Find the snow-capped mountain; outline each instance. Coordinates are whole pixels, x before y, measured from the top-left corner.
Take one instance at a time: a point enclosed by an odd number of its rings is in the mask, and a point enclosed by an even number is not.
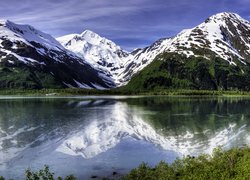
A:
[[[249,57],[250,51],[250,22],[242,18],[238,15],[233,13],[221,13],[214,15],[209,18],[203,23],[192,29],[186,31],[179,35],[176,39],[172,44],[176,48],[169,48],[170,51],[175,51],[175,50],[189,54],[202,55],[194,51],[197,49],[207,49],[213,52],[218,56],[230,62],[235,58],[245,60]],[[189,50],[185,51],[185,48]],[[205,53],[206,56],[209,55]]]
[[[138,49],[132,52],[127,52],[113,42],[89,30],[87,30],[80,34],[71,34],[55,39],[51,36],[40,31],[28,25],[18,25],[12,22],[4,20],[0,20],[0,87],[21,87],[28,88],[61,87],[95,88],[99,89],[119,87],[127,84],[133,76],[142,70],[154,60],[156,56],[164,52],[172,52],[182,54],[188,57],[193,56],[200,56],[209,60],[211,57],[216,56],[228,62],[228,66],[246,65],[249,61],[250,53],[250,23],[234,13],[220,13],[212,16],[199,25],[191,29],[184,30],[172,38],[162,38],[146,48]]]
[[[135,51],[128,53],[122,49],[113,42],[102,37],[91,31],[87,30],[80,34],[74,34],[61,37],[57,39],[65,48],[77,54],[81,58],[83,58],[104,74],[104,76],[110,77],[113,82],[118,86],[126,85],[132,77],[134,75],[143,69],[154,60],[156,56],[164,52],[174,52],[188,56],[202,56],[208,59],[213,55],[217,56],[229,62],[230,65],[236,65],[235,61],[239,61],[244,64],[250,54],[250,23],[242,18],[238,15],[233,13],[228,13],[220,13],[212,16],[199,25],[191,29],[184,30],[172,38],[163,38],[157,41],[150,46],[142,49],[136,49]]]
[[[123,72],[125,60],[130,55],[125,51],[120,48],[120,47],[110,40],[99,36],[99,35],[89,30],[85,30],[82,34],[72,34],[57,38],[58,41],[67,49],[73,52],[82,59],[86,59],[92,66],[102,72],[103,76],[106,76],[110,78],[118,85],[119,85],[118,75]]]
[[[99,76],[97,71],[85,61],[76,56],[75,54],[67,50],[55,39],[51,36],[40,31],[28,25],[19,25],[6,20],[0,20],[0,64],[1,70],[0,87],[6,88],[15,87],[31,88],[66,87],[95,88],[105,88],[112,87],[113,83]]]
[[[129,60],[125,66],[125,70],[120,76],[120,80],[126,83],[130,80],[132,76],[152,62],[157,55],[166,52],[175,52],[189,56],[193,55],[196,56],[201,56],[205,57],[209,59],[211,55],[217,56],[229,62],[230,65],[236,65],[235,61],[239,61],[244,64],[249,57],[250,53],[250,22],[242,18],[238,15],[234,13],[230,13],[224,12],[212,16],[199,25],[191,29],[184,30],[174,37],[170,38],[161,39],[157,41],[150,46],[143,49],[139,49],[131,53],[133,56],[131,60]]]

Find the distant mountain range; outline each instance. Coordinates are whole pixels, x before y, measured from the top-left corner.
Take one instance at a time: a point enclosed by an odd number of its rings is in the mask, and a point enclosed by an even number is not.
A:
[[[29,88],[33,89],[50,88],[71,88],[104,89],[124,86],[129,88],[136,87],[140,89],[175,88],[216,89],[250,89],[250,79],[249,75],[250,69],[250,22],[233,13],[220,13],[210,17],[201,24],[191,29],[184,30],[172,38],[164,38],[157,41],[150,46],[142,49],[137,49],[132,52],[127,52],[110,40],[104,38],[89,30],[84,31],[82,34],[71,34],[55,39],[51,36],[40,31],[28,25],[20,25],[4,20],[0,21],[0,88]]]

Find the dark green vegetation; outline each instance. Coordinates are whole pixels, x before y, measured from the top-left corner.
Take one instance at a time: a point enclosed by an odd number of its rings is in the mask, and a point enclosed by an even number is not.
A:
[[[246,148],[235,148],[227,151],[223,151],[220,149],[215,149],[212,155],[208,155],[204,154],[197,157],[188,156],[182,159],[177,159],[174,163],[170,165],[166,163],[161,162],[154,167],[149,167],[146,163],[141,164],[138,168],[132,170],[129,174],[124,177],[125,180],[145,180],[174,179],[192,180],[209,179],[248,179],[250,176],[250,147]]]
[[[243,90],[247,91],[250,90],[250,64],[244,64],[236,60],[233,62],[237,62],[237,66],[234,65],[220,58],[211,55],[210,60],[203,57],[194,57],[194,56],[187,58],[186,56],[173,53],[164,53],[159,55],[158,55],[154,61],[131,79],[131,81],[123,89],[127,91],[131,91],[135,90],[140,91],[161,91],[164,89],[183,89],[206,90]]]
[[[9,67],[5,67],[0,70],[0,86],[3,88],[18,88],[20,87],[24,89],[39,89],[43,87],[56,88],[62,88],[63,86],[58,82],[56,80],[51,74],[47,74],[27,67],[21,67],[15,68]]]

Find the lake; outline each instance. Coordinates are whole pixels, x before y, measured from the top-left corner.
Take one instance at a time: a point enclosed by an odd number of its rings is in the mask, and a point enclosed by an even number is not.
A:
[[[146,162],[150,165],[155,165],[161,160],[171,163],[178,157],[189,155],[195,156],[204,153],[211,153],[215,147],[220,146],[225,149],[250,145],[250,110],[250,99],[241,97],[189,97],[174,97],[154,96],[150,97],[102,96],[85,96],[83,97],[33,97],[0,97],[0,174],[6,178],[23,179],[25,170],[29,168],[36,170],[41,169],[46,163],[56,175],[63,176],[73,174],[80,179],[87,179],[94,175],[109,176],[114,172],[123,174],[136,167],[142,162]]]

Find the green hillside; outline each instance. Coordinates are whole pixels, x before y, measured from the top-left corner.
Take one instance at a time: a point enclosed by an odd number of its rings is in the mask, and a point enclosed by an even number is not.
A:
[[[149,91],[163,89],[182,89],[213,90],[250,90],[250,64],[244,64],[237,60],[237,65],[224,60],[220,58],[213,56],[209,59],[202,57],[196,57],[192,56],[188,58],[183,55],[178,54],[174,53],[164,53],[157,56],[153,62],[132,78],[130,82],[123,88],[124,90]]]

